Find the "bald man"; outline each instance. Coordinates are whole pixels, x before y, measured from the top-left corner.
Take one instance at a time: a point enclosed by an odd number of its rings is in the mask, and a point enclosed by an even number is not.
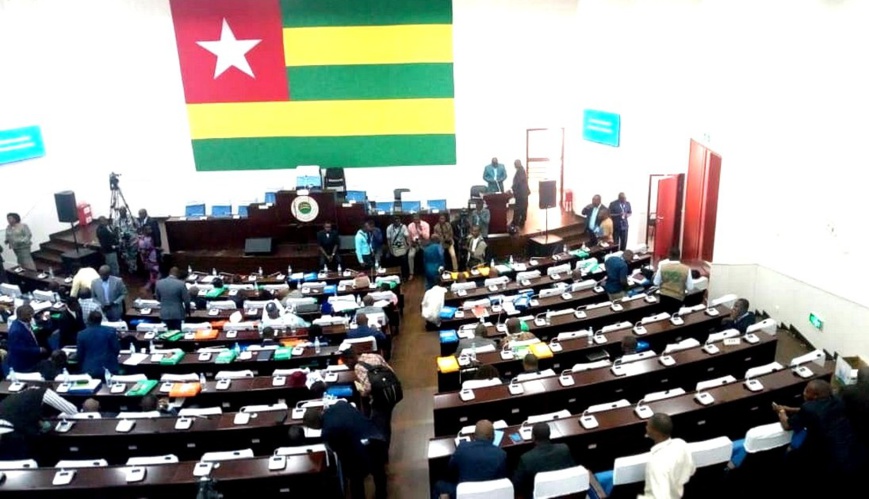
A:
[[[493,445],[495,431],[492,422],[487,420],[481,420],[477,422],[472,440],[460,443],[450,460],[448,469],[450,481],[440,481],[436,484],[433,499],[454,499],[456,495],[456,488],[458,483],[477,481],[486,481],[507,478],[506,454],[500,447]]]
[[[817,480],[800,480],[800,487],[811,485],[802,482],[813,482],[826,488],[832,485],[837,490],[826,497],[846,497],[849,487],[855,487],[860,473],[867,464],[867,451],[860,443],[847,416],[845,406],[839,398],[833,396],[830,384],[826,381],[817,379],[809,382],[803,392],[804,403],[798,408],[783,406],[773,403],[773,408],[776,412],[783,429],[806,433],[805,439],[791,463],[793,468],[789,471],[796,473],[812,473],[817,476]]]

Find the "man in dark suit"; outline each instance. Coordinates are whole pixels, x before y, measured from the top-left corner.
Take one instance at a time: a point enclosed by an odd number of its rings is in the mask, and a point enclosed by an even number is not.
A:
[[[151,235],[153,243],[159,252],[162,246],[162,242],[159,222],[149,216],[146,209],[140,209],[138,212],[138,216],[137,221],[139,225],[142,228],[147,226],[151,228]]]
[[[93,281],[91,285],[91,289],[93,297],[102,307],[105,317],[110,321],[116,321],[120,320],[124,311],[125,300],[127,293],[127,289],[122,279],[118,277],[111,275],[111,268],[107,265],[102,265],[98,271],[100,278]]]
[[[522,498],[529,499],[533,497],[534,484],[537,473],[565,469],[575,466],[567,444],[553,444],[550,439],[550,428],[548,423],[536,423],[532,429],[532,437],[535,444],[534,448],[523,455],[515,472],[512,480],[517,496]]]
[[[749,311],[749,300],[741,298],[736,300],[730,314],[729,318],[724,320],[721,326],[722,330],[733,329],[737,329],[741,334],[745,334],[748,327],[755,323],[755,314]]]
[[[592,203],[584,207],[579,216],[585,219],[586,228],[586,232],[589,237],[589,245],[593,245],[597,244],[597,238],[600,232],[600,221],[599,214],[605,208],[602,204],[600,195],[595,194],[592,199]]]
[[[30,444],[39,434],[49,432],[52,424],[43,420],[43,405],[49,405],[65,416],[70,417],[77,413],[76,407],[52,390],[44,387],[30,387],[20,392],[10,394],[0,402],[0,460],[9,460],[28,459],[33,457],[30,453]]]
[[[98,220],[98,226],[96,233],[100,248],[101,253],[104,258],[105,264],[109,266],[111,271],[112,275],[118,276],[120,273],[118,258],[119,238],[117,234],[110,224],[107,218],[101,216]]]
[[[337,454],[342,464],[344,475],[349,478],[351,499],[366,499],[364,480],[369,473],[373,476],[376,499],[383,499],[387,497],[385,465],[388,451],[384,437],[373,422],[345,401],[339,401],[322,411],[318,408],[308,409],[303,417],[303,425],[312,429],[321,429],[322,440]]]
[[[323,230],[317,232],[317,241],[319,249],[319,269],[325,266],[335,271],[340,263],[340,257],[337,252],[340,248],[340,237],[337,230],[333,230],[332,222],[325,222]]]
[[[39,345],[38,341],[31,327],[31,321],[35,312],[31,306],[26,304],[19,306],[16,310],[16,320],[9,326],[8,335],[8,355],[7,360],[9,368],[13,369],[17,372],[30,372],[37,363],[47,354],[47,350]]]
[[[530,191],[527,174],[520,160],[516,159],[514,163],[515,171],[513,179],[512,187],[510,192],[513,196],[514,200],[513,218],[511,224],[516,227],[523,227],[527,219],[528,199]]]
[[[499,447],[493,445],[494,437],[494,426],[489,420],[479,420],[476,425],[473,440],[460,443],[449,462],[449,473],[452,479],[450,482],[442,481],[437,482],[433,496],[434,499],[455,499],[457,484],[467,482],[496,480],[507,477],[506,453]]]
[[[117,332],[113,329],[102,325],[102,314],[98,311],[92,311],[87,318],[87,328],[80,332],[77,339],[77,361],[83,374],[88,374],[94,378],[103,378],[105,369],[116,375],[119,371],[118,356],[120,352],[120,344]]]
[[[169,274],[166,278],[158,280],[155,286],[155,297],[160,303],[160,318],[166,325],[168,330],[180,330],[183,320],[188,314],[190,307],[190,296],[187,288],[185,284],[180,278],[180,271],[177,267],[173,267],[169,270]]]
[[[628,219],[632,213],[631,203],[627,201],[624,192],[618,193],[618,199],[610,203],[609,208],[610,216],[614,223],[614,235],[620,250],[624,251],[627,246],[627,236],[629,224]]]
[[[846,415],[850,421],[855,432],[865,448],[869,449],[869,367],[861,367],[858,372],[856,384],[846,386],[841,390],[840,397],[844,405]]]

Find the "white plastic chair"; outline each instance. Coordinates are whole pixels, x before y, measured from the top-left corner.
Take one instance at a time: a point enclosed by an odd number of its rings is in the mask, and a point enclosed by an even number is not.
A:
[[[721,377],[709,380],[702,381],[697,383],[696,387],[696,391],[701,391],[731,383],[737,382],[736,378],[730,375],[726,375]]]
[[[559,342],[572,339],[581,338],[585,338],[593,334],[591,330],[579,330],[581,331],[562,332],[557,335],[557,339]]]
[[[732,308],[735,302],[738,298],[738,296],[734,294],[726,294],[709,302],[709,307],[715,307],[720,305],[724,305],[728,308]]]
[[[109,465],[105,459],[97,459],[93,460],[60,460],[55,466],[55,468],[65,469],[76,468],[86,468],[105,467]]]
[[[200,380],[199,375],[195,373],[181,374],[175,374],[167,373],[161,375],[160,382],[174,382],[172,383],[181,382],[196,382]]]
[[[756,323],[752,325],[747,328],[746,333],[753,333],[761,331],[771,336],[777,334],[777,326],[776,321],[771,318],[767,318],[760,322]]]
[[[240,450],[230,451],[210,452],[206,453],[201,457],[200,462],[215,462],[254,458],[254,453],[252,449],[249,448]]]
[[[30,459],[24,460],[14,460],[0,461],[0,470],[11,470],[30,469],[38,467],[38,463],[34,460]]]
[[[570,264],[568,263],[550,267],[547,270],[547,276],[551,276],[555,274],[567,274],[571,272]]]
[[[769,364],[748,369],[745,374],[745,380],[750,379],[765,375],[783,369],[783,366],[777,362],[773,362]]]
[[[353,345],[361,345],[370,344],[370,351],[377,351],[377,342],[375,336],[368,336],[364,337],[351,339],[347,338],[342,341],[341,345],[339,345],[339,350],[343,351],[352,348]]]
[[[209,309],[226,310],[237,310],[237,305],[234,301],[230,300],[214,300],[207,303]]]
[[[777,422],[759,426],[749,429],[745,436],[744,445],[746,453],[756,453],[766,451],[785,446],[790,444],[792,438],[793,432],[783,430],[780,423]]]
[[[462,390],[470,389],[474,389],[487,387],[492,386],[497,386],[502,384],[501,380],[497,378],[493,378],[485,380],[479,380],[475,379],[464,381],[462,384]]]
[[[597,284],[596,280],[588,279],[582,281],[571,284],[570,289],[571,292],[577,292],[586,290],[594,288]]]
[[[517,273],[516,277],[516,281],[519,282],[523,280],[531,280],[539,278],[543,274],[538,270],[529,271],[521,272]]]
[[[554,370],[550,369],[547,369],[542,371],[531,373],[521,373],[516,376],[516,380],[520,382],[524,382],[545,377],[555,376],[556,374]]]
[[[817,349],[804,355],[793,358],[790,363],[790,366],[793,367],[806,363],[811,362],[818,362],[822,364],[825,357],[823,350]]]
[[[531,425],[542,422],[547,422],[552,421],[558,419],[565,419],[571,417],[570,410],[561,410],[561,411],[529,416],[527,420],[528,425]]]
[[[218,406],[219,407],[195,408],[183,408],[179,411],[178,415],[181,417],[191,417],[202,416],[219,415],[223,414],[222,408]]]
[[[136,332],[163,332],[167,331],[167,327],[165,323],[139,323],[136,327]]]
[[[312,444],[312,445],[289,447],[282,447],[278,448],[274,451],[274,455],[281,456],[288,456],[305,455],[311,453],[327,452],[325,444]]]
[[[732,440],[725,436],[702,441],[689,443],[688,448],[691,453],[696,468],[700,468],[729,462],[732,452]]]
[[[232,380],[233,379],[253,378],[254,374],[252,370],[241,370],[237,371],[219,371],[215,376],[215,380],[228,379]]]
[[[467,482],[459,483],[457,487],[456,499],[514,499],[514,490],[512,482],[508,479],[504,478],[505,479],[476,482]]]
[[[160,411],[148,411],[146,412],[122,412],[117,415],[115,419],[146,419],[157,418],[161,417]]]
[[[577,466],[560,470],[536,473],[533,494],[533,499],[547,499],[561,497],[584,492],[588,490],[590,486],[590,478],[588,470],[582,466]]]
[[[650,403],[656,401],[683,395],[687,392],[681,388],[675,388],[668,390],[654,392],[647,394],[643,397],[643,402]]]
[[[700,342],[694,338],[689,338],[684,340],[677,343],[669,344],[666,347],[664,353],[670,353],[700,346]]]
[[[613,473],[613,486],[625,485],[634,483],[645,482],[645,470],[650,456],[649,452],[641,454],[616,458],[614,462]]]
[[[656,356],[657,354],[652,350],[648,350],[633,354],[628,354],[621,357],[622,364],[636,361]]]
[[[144,466],[148,465],[171,464],[178,463],[179,459],[176,455],[170,454],[159,456],[150,456],[132,457],[127,460],[126,466]]]
[[[233,331],[252,330],[256,329],[256,323],[251,321],[244,322],[230,323],[225,323],[223,327],[223,331]]]
[[[245,300],[243,303],[243,307],[245,310],[250,309],[254,309],[259,310],[265,308],[266,305],[272,301],[270,300]]]
[[[70,374],[66,375],[60,374],[55,377],[54,382],[63,382],[65,376],[68,376],[69,381],[74,383],[81,382],[90,382],[92,379],[90,375],[86,374]]]
[[[289,406],[285,403],[276,403],[274,404],[269,404],[253,405],[245,406],[240,408],[239,412],[248,413],[273,412],[271,411],[287,411]]]

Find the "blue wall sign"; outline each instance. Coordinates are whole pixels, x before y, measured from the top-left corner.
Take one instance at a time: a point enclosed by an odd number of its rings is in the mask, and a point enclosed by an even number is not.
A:
[[[583,139],[588,141],[595,142],[614,147],[618,147],[620,139],[620,115],[618,114],[594,110],[586,109],[583,114]]]
[[[20,128],[5,130],[0,130],[0,165],[40,157],[45,155],[45,150],[40,128],[37,126],[29,126]]]

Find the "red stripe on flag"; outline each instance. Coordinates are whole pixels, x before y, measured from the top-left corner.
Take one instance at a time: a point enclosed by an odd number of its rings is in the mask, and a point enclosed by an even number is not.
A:
[[[290,100],[284,56],[280,0],[170,0],[185,94],[187,103],[280,101]]]

